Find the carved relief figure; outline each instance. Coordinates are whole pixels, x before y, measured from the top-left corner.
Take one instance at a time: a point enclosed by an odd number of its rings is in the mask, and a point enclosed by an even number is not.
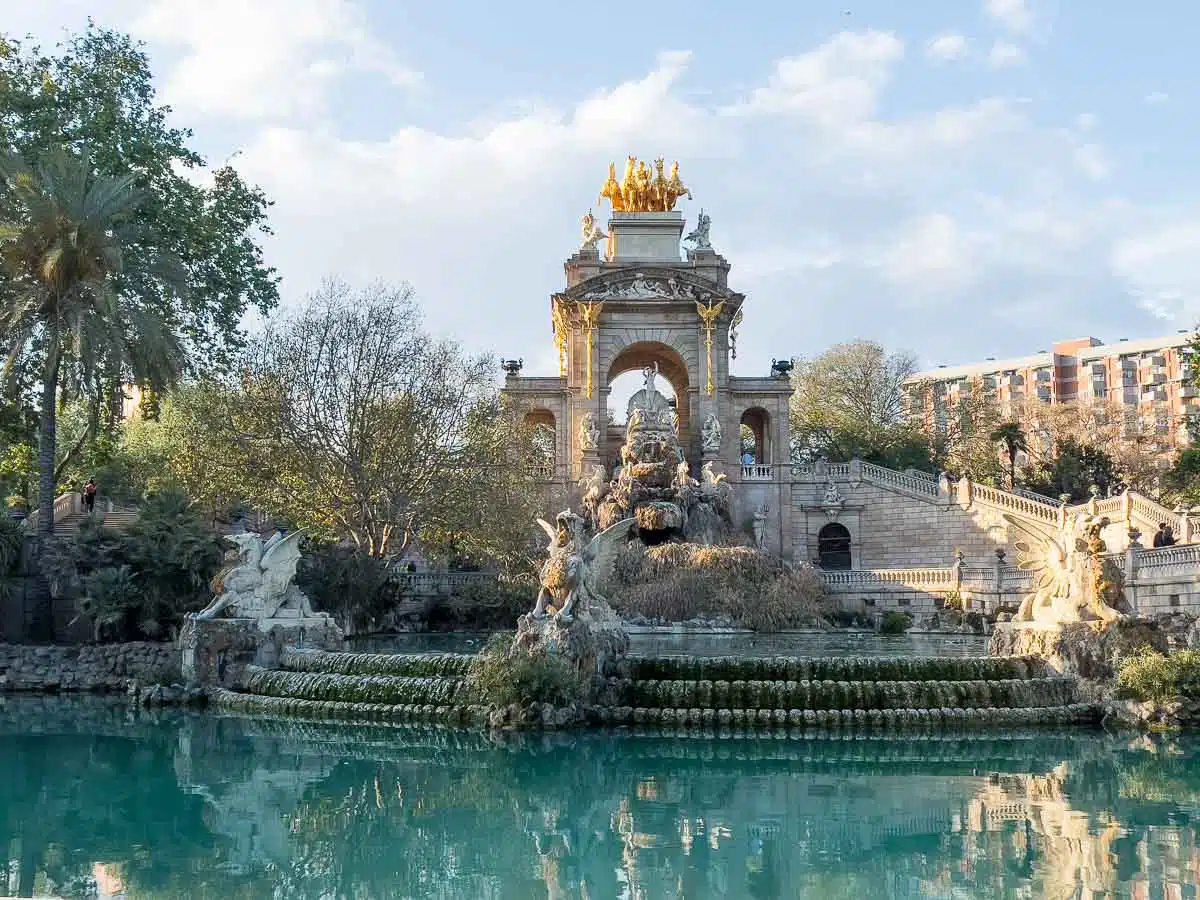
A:
[[[598,449],[600,433],[595,421],[594,415],[589,409],[581,416],[579,427],[579,448],[585,451]]]
[[[713,413],[709,413],[705,419],[701,429],[702,448],[705,453],[719,453],[722,439],[722,429],[717,416]]]

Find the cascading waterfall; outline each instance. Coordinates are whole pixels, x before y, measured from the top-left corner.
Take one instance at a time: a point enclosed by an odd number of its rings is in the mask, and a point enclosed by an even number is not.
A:
[[[619,660],[596,686],[596,701],[581,714],[589,724],[669,728],[909,729],[1057,724],[1096,721],[1095,706],[1076,702],[1075,680],[1052,675],[1038,660],[1019,658],[864,658],[630,657]],[[371,654],[292,651],[282,654],[279,669],[249,668],[238,691],[218,691],[215,701],[226,708],[270,714],[369,722],[486,725],[489,711],[473,697],[468,676],[474,656],[466,654]]]

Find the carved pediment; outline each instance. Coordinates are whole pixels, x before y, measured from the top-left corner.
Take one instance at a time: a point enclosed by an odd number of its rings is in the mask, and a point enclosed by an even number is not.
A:
[[[571,288],[564,296],[570,300],[600,301],[619,300],[662,300],[697,301],[707,303],[735,296],[730,292],[702,278],[674,270],[648,267],[642,269],[603,274],[590,278]]]

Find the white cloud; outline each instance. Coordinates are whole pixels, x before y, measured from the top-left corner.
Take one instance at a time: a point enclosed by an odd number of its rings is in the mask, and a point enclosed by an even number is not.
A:
[[[213,0],[201,4],[186,0],[161,0],[146,7],[132,22],[133,33],[148,40],[182,48],[182,57],[162,87],[163,98],[184,115],[217,115],[237,118],[281,120],[317,117],[325,112],[329,94],[339,79],[354,72],[379,76],[395,87],[410,88],[420,80],[420,75],[403,64],[373,35],[362,11],[350,0]]]
[[[745,102],[731,110],[766,115],[784,113],[802,116],[824,125],[831,126],[861,121],[873,115],[878,94],[889,79],[891,67],[903,57],[903,44],[895,35],[877,31],[844,32],[812,51],[778,61],[766,85],[752,91]]]
[[[1076,116],[1075,121],[1076,128],[1082,132],[1089,132],[1095,129],[1098,122],[1098,117],[1092,113],[1082,113]]]
[[[1144,96],[1144,103],[1151,105],[1160,105],[1165,103],[1169,100],[1169,96],[1167,93],[1159,91],[1153,91]]]
[[[1078,147],[1075,152],[1075,162],[1082,172],[1088,177],[1095,181],[1102,181],[1108,178],[1112,169],[1112,164],[1103,148],[1096,143],[1087,143]]]
[[[1143,306],[1161,316],[1174,316],[1190,327],[1200,315],[1200,273],[1194,263],[1200,252],[1200,219],[1193,219],[1148,227],[1117,241],[1113,246],[1111,260],[1113,271],[1127,281]]]
[[[955,33],[945,33],[934,38],[926,45],[926,57],[936,61],[946,61],[960,59],[967,55],[968,49],[968,41],[963,35]]]
[[[1022,64],[1027,58],[1022,48],[1010,42],[998,39],[993,45],[989,54],[989,64],[994,68],[1006,68]]]
[[[1024,0],[985,0],[984,7],[986,14],[1004,28],[1014,33],[1023,33],[1028,31],[1032,25],[1033,17]]]
[[[511,111],[484,121],[449,118],[419,128],[385,107],[377,115],[384,138],[351,139],[332,113],[357,101],[349,74],[395,67],[393,80],[408,85],[408,73],[350,0],[300,0],[281,18],[282,0],[239,5],[227,0],[194,13],[177,0],[164,0],[165,7],[135,17],[181,123],[197,125],[217,162],[234,146],[245,146],[233,163],[274,200],[267,260],[283,272],[285,302],[293,302],[331,273],[355,282],[404,279],[414,283],[433,329],[457,335],[469,346],[529,360],[528,375],[556,371],[555,355],[547,343],[547,295],[562,287],[562,262],[578,245],[578,218],[591,205],[606,226],[596,194],[611,159],[620,165],[626,154],[677,156],[695,200],[679,204],[690,220],[702,205],[713,215],[713,242],[733,266],[728,283],[748,296],[736,371],[759,372],[769,359],[864,335],[923,353],[954,346],[954,361],[1025,351],[1086,325],[1094,334],[1149,333],[1131,292],[1149,309],[1179,311],[1200,286],[1188,268],[1198,248],[1171,234],[1186,215],[1143,223],[1135,209],[1104,202],[1092,178],[1117,174],[1083,116],[1069,130],[1038,125],[1032,107],[1014,98],[971,95],[971,84],[956,85],[954,104],[925,91],[917,108],[906,98],[903,43],[882,30],[841,34],[816,47],[800,47],[738,93],[716,78],[717,61],[668,52],[618,83],[572,95],[568,86],[518,107],[503,83],[480,81],[470,86],[473,108]],[[245,117],[233,134],[233,123],[196,122],[197,113]],[[431,83],[425,91],[435,102],[446,86]]]

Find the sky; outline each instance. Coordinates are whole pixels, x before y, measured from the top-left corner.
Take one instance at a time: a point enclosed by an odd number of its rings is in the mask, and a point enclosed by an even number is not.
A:
[[[916,354],[925,367],[1031,354],[1057,341],[1091,334],[1108,342],[1194,328],[1200,315],[1200,184],[1196,169],[1200,83],[1192,76],[1200,9],[1181,0],[1142,4],[1119,0],[891,0],[608,5],[529,2],[348,0],[0,0],[0,30],[50,43],[94,20],[144,39],[163,101],[214,166],[229,161],[274,199],[266,257],[281,273],[284,304],[298,303],[327,276],[361,284],[379,279],[413,284],[432,331],[455,336],[471,349],[525,359],[525,375],[557,374],[547,298],[563,286],[562,262],[578,247],[580,216],[592,206],[603,228],[610,211],[596,199],[610,163],[630,155],[676,159],[695,199],[679,206],[692,225],[701,206],[712,217],[712,245],[731,262],[730,286],[747,297],[734,374],[766,375],[772,358],[816,354],[834,343],[864,338]]]

